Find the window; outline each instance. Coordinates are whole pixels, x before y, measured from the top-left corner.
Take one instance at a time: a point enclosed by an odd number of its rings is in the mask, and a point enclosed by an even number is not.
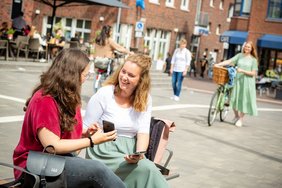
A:
[[[210,7],[214,7],[214,1],[212,0],[210,0]]]
[[[221,24],[219,24],[216,29],[216,35],[220,35]]]
[[[144,46],[147,46],[149,49],[149,53],[153,60],[157,60],[160,54],[162,54],[165,60],[166,56],[166,55],[169,50],[170,41],[171,33],[168,31],[153,29],[148,28],[145,34],[144,41]]]
[[[210,35],[211,33],[211,28],[212,24],[213,23],[209,22],[207,29],[209,32]]]
[[[235,0],[234,7],[234,16],[249,16],[251,7],[252,0]]]
[[[222,10],[223,10],[224,4],[224,0],[221,0],[219,5],[219,9]]]
[[[233,17],[234,10],[234,6],[232,3],[229,7],[228,14],[227,22],[231,22],[231,17]]]
[[[181,10],[185,10],[188,11],[189,9],[189,0],[182,0],[181,3],[181,7],[180,8]]]
[[[273,19],[282,19],[282,0],[269,0],[268,10],[268,14],[267,17]]]
[[[159,0],[149,0],[150,3],[159,4]]]
[[[168,7],[174,7],[174,0],[166,0],[165,6],[166,5]]]
[[[91,40],[90,38],[91,28],[91,21],[87,20],[76,19],[60,17],[56,17],[54,20],[54,22],[53,29],[55,25],[60,25],[62,28],[64,32],[64,37],[65,35],[66,40],[70,40],[75,34],[76,33],[78,33],[80,37],[84,38],[84,42],[87,42]],[[51,30],[51,17],[44,17],[43,22],[43,26],[42,33],[51,33],[50,28]]]
[[[113,28],[113,32],[114,40],[121,45],[128,49],[130,49],[131,44],[132,30],[132,25],[128,24],[121,24],[119,28],[119,31],[117,31],[117,27],[115,23],[112,28]]]

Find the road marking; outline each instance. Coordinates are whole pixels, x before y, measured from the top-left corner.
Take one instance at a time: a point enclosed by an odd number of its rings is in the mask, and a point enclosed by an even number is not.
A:
[[[161,111],[178,109],[193,108],[209,108],[209,105],[191,104],[179,104],[177,105],[168,105],[158,106],[152,107],[152,111]],[[14,122],[23,121],[24,117],[24,115],[20,115],[18,116],[12,116],[0,117],[0,123],[7,123]],[[4,95],[0,95],[0,98],[14,101],[16,102],[25,103],[26,101],[25,99],[17,98]],[[258,108],[258,111],[262,111],[277,112],[282,112],[282,109],[272,108]],[[85,114],[85,110],[82,109],[81,112],[83,117]]]
[[[7,123],[14,122],[23,121],[24,117],[24,115],[19,115],[21,116],[12,116],[0,117],[0,123]]]
[[[208,109],[209,107],[209,105],[186,104],[183,104],[179,105],[170,105],[158,106],[152,107],[152,111],[157,111],[172,110],[177,109],[194,108],[204,108]],[[14,122],[23,121],[24,117],[24,115],[19,115],[21,116],[12,116],[0,117],[0,123],[7,123]],[[282,112],[282,109],[270,108],[258,108],[258,111],[278,112]],[[83,117],[85,114],[85,110],[82,109],[81,112]]]
[[[24,103],[27,101],[25,99],[17,98],[4,95],[1,95],[0,93],[0,98],[14,101],[17,102]]]

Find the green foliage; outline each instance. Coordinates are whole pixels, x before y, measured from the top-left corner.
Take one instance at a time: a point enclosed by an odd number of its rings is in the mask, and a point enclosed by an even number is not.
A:
[[[11,28],[7,31],[7,34],[14,34],[15,32],[15,30]]]

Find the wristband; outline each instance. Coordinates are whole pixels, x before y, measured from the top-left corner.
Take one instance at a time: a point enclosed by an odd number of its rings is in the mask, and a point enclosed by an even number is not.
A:
[[[88,136],[88,138],[90,141],[90,147],[94,147],[94,143],[91,137],[92,136]]]

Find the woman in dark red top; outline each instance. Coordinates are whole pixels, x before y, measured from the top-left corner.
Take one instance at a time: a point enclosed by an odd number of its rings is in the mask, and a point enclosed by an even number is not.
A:
[[[68,154],[90,146],[94,144],[98,144],[116,139],[117,135],[115,130],[104,134],[97,125],[93,125],[87,130],[82,130],[82,119],[80,110],[81,106],[81,85],[87,79],[90,66],[88,57],[81,51],[74,49],[68,49],[62,51],[55,59],[48,71],[41,75],[41,82],[34,90],[31,97],[27,101],[24,109],[26,112],[22,128],[20,140],[13,154],[14,165],[20,166],[25,168],[29,150],[38,151],[42,151],[45,146],[53,145],[57,154]],[[68,187],[78,187],[82,185],[85,187],[112,187],[113,184],[116,187],[125,187],[121,180],[110,170],[104,165],[97,161],[89,160],[76,157],[66,157],[66,161],[65,168]],[[21,171],[15,171],[15,179],[21,178]],[[89,133],[91,136],[87,137]]]

